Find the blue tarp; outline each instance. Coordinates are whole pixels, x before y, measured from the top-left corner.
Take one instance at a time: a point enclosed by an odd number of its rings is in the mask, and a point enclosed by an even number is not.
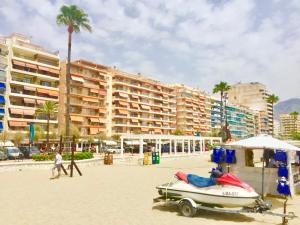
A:
[[[216,185],[216,183],[215,179],[211,178],[207,178],[198,176],[197,175],[189,174],[187,176],[188,182],[198,187],[206,187]]]
[[[6,87],[5,83],[1,83],[0,81],[0,89],[5,89]]]
[[[5,113],[5,109],[4,108],[0,108],[0,114],[4,114]]]
[[[0,96],[0,103],[5,103],[5,99],[4,96]]]
[[[3,122],[0,122],[0,130],[3,130]]]

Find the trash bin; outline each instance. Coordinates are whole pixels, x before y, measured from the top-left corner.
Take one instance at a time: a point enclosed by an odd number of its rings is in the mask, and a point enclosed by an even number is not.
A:
[[[145,154],[144,152],[144,157],[143,164],[146,165],[151,165],[152,163],[152,156],[151,152],[146,152]]]
[[[155,160],[156,164],[160,164],[160,156],[159,152],[156,152],[155,156]]]
[[[107,165],[112,165],[113,163],[113,154],[112,154],[108,152],[109,153],[105,153],[104,158],[104,164]]]
[[[152,164],[156,164],[156,152],[152,152]]]

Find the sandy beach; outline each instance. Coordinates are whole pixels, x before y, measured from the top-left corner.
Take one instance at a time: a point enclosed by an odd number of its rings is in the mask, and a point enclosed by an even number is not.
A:
[[[155,166],[133,166],[127,165],[99,166],[82,168],[83,176],[79,177],[76,173],[74,179],[63,175],[60,179],[52,180],[48,179],[52,172],[43,170],[37,171],[0,172],[1,187],[0,196],[0,224],[11,225],[81,225],[86,224],[92,225],[96,224],[115,225],[122,224],[126,225],[157,224],[163,225],[172,224],[203,224],[207,225],[212,224],[278,224],[282,221],[280,217],[257,215],[238,215],[200,211],[195,218],[187,218],[179,215],[176,208],[158,205],[154,206],[151,200],[158,195],[154,186],[170,181],[177,170],[203,175],[207,175],[208,169],[213,166],[208,161],[208,155],[199,157],[162,162],[162,164]],[[300,195],[289,201],[288,210],[300,215],[300,208],[296,206],[300,201]],[[273,199],[274,211],[282,212],[281,205],[282,200]],[[292,220],[289,224],[300,224],[300,218]]]

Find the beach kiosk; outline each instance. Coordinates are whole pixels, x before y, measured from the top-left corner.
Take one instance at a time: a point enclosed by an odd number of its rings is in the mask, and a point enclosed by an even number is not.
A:
[[[297,147],[280,140],[276,139],[271,136],[264,134],[261,135],[225,144],[224,148],[234,150],[236,155],[236,163],[228,165],[223,163],[223,171],[229,171],[239,177],[244,181],[250,184],[259,193],[263,195],[269,194],[274,195],[279,195],[277,191],[278,180],[280,180],[280,176],[279,168],[281,165],[276,159],[276,154],[280,153],[286,156],[285,168],[287,180],[290,187],[291,196],[300,191],[299,158],[300,152],[300,148]]]

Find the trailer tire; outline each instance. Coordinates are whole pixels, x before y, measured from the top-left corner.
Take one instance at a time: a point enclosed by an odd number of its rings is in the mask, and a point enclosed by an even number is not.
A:
[[[196,208],[192,205],[190,201],[186,200],[181,200],[183,201],[180,201],[179,205],[179,209],[181,214],[186,217],[191,217],[195,216],[195,215],[197,212],[197,208]]]

